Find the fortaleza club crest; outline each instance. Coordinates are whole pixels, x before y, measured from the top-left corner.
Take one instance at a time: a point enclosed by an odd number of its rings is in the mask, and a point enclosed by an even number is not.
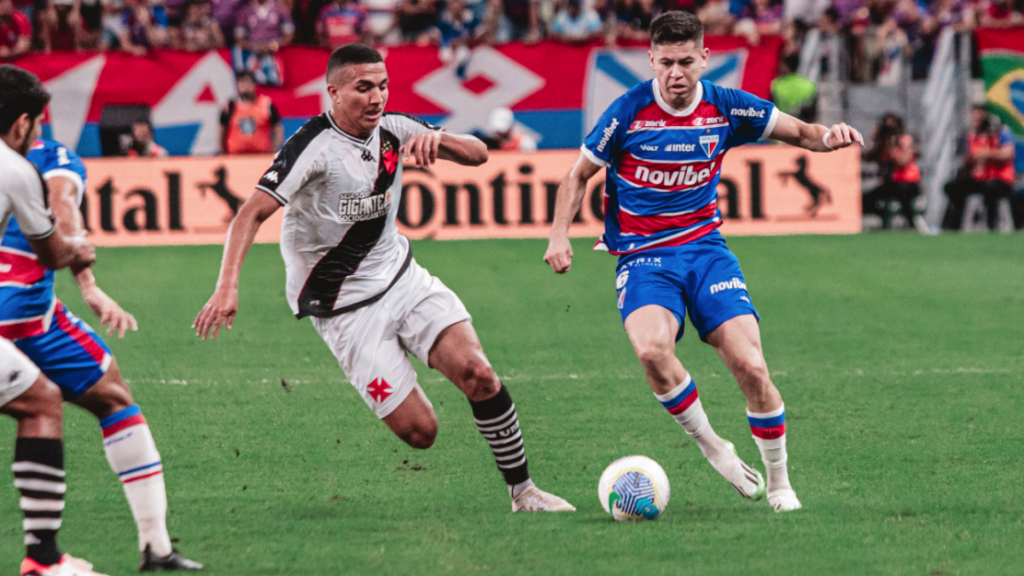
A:
[[[716,135],[703,135],[699,137],[699,142],[702,149],[709,158],[713,157],[719,142],[719,135],[715,134]]]

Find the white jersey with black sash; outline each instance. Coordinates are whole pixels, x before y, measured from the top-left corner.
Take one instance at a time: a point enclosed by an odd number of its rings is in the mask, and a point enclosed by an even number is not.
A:
[[[367,140],[361,140],[341,130],[326,112],[310,120],[286,142],[257,186],[285,206],[282,234],[280,246],[287,273],[287,298],[295,316],[326,318],[354,310],[379,300],[408,267],[412,257],[408,240],[398,233],[395,222],[401,196],[401,147],[414,135],[437,128],[405,114],[386,112]]]

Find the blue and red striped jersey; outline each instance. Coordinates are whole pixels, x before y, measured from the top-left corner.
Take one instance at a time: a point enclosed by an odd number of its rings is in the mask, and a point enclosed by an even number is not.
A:
[[[779,113],[773,104],[744,91],[719,87],[706,81],[699,82],[693,103],[685,110],[676,110],[664,102],[656,79],[637,85],[620,97],[606,110],[584,142],[582,152],[591,161],[607,169],[605,197],[605,232],[596,248],[609,250],[612,254],[628,254],[650,248],[681,245],[706,235],[721,225],[721,216],[717,206],[717,189],[724,155],[730,148],[766,139],[774,128]]]
[[[0,337],[12,339],[34,336],[45,333],[49,328],[56,302],[53,287],[55,273],[40,265],[28,241],[22,232],[16,218],[12,216],[0,243]],[[52,140],[36,140],[27,157],[42,173],[44,181],[57,176],[67,177],[75,183],[78,189],[78,201],[82,200],[86,175],[85,168],[80,158],[66,147]]]

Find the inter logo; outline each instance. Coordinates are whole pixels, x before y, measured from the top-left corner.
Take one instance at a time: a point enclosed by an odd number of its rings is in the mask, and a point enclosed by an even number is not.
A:
[[[699,142],[702,149],[709,158],[713,157],[717,149],[719,141],[719,135],[703,135],[699,137]]]

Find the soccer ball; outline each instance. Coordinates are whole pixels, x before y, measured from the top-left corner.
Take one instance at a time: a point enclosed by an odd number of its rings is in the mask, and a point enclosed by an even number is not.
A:
[[[615,520],[625,522],[654,520],[665,510],[670,498],[670,485],[664,470],[653,460],[644,456],[633,456],[620,458],[607,467],[599,480],[598,493],[602,506]]]

